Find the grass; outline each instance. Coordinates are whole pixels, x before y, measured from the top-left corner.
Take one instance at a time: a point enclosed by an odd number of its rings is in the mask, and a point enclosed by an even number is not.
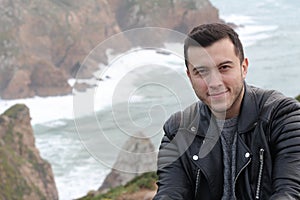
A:
[[[135,178],[126,184],[127,185],[117,187],[112,189],[106,193],[94,196],[93,194],[89,194],[86,196],[79,199],[77,200],[112,200],[116,199],[120,196],[126,194],[131,194],[138,191],[142,189],[146,189],[153,190],[155,189],[155,183],[157,179],[157,177],[156,172],[149,172],[141,175]]]
[[[296,101],[297,99],[300,103],[300,96],[299,94],[296,98]]]
[[[11,118],[16,119],[17,119],[19,113],[27,107],[23,104],[17,104],[11,107],[7,110],[4,112],[4,116],[5,115]]]

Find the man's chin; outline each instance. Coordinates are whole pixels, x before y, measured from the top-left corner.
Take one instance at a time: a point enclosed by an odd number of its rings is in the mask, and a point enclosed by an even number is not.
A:
[[[225,118],[226,116],[227,109],[226,106],[212,106],[214,107],[210,107],[212,111],[214,114],[215,115],[219,118]]]

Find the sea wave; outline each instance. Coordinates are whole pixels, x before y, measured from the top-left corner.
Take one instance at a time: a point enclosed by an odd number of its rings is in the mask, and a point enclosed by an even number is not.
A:
[[[45,124],[49,126],[59,126],[63,125],[61,119],[74,119],[74,99],[76,102],[76,95],[81,95],[88,94],[85,96],[95,98],[90,102],[94,103],[93,107],[95,112],[99,111],[107,107],[112,105],[112,99],[116,88],[121,80],[130,73],[134,73],[136,68],[150,64],[164,65],[164,66],[172,68],[175,70],[179,70],[178,64],[173,66],[170,62],[174,63],[178,63],[182,62],[180,56],[173,54],[168,55],[159,53],[154,49],[133,49],[132,51],[123,55],[119,55],[117,60],[111,60],[112,64],[104,69],[94,73],[96,76],[89,79],[71,79],[67,82],[72,86],[76,83],[86,83],[92,86],[95,82],[95,78],[107,77],[97,81],[97,85],[92,88],[87,89],[85,92],[79,92],[74,89],[72,95],[60,96],[41,97],[37,96],[32,98],[9,100],[0,99],[0,113],[2,113],[10,107],[16,104],[24,104],[30,108],[31,122],[33,125],[40,124]],[[93,114],[89,112],[86,113],[83,108],[80,115],[75,117],[81,117]],[[141,96],[133,96],[131,100],[138,101],[144,98]],[[110,56],[110,60],[116,57],[117,56]],[[173,49],[175,44],[169,44]],[[136,74],[137,79],[140,74]],[[171,48],[170,46],[165,48]],[[137,62],[137,57],[139,58]]]
[[[241,15],[235,14],[231,14],[229,15],[222,15],[221,18],[225,20],[227,22],[233,23],[238,26],[236,30],[244,46],[244,47],[248,47],[260,42],[260,41],[274,36],[274,31],[278,30],[278,25],[272,24],[262,24],[256,19],[252,16]]]

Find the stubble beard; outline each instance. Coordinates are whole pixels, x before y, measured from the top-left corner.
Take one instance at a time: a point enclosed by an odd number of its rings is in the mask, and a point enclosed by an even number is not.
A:
[[[235,117],[231,115],[238,115],[240,110],[240,107],[241,105],[244,92],[244,82],[242,81],[241,85],[242,87],[240,88],[238,93],[235,94],[238,94],[233,97],[235,97],[232,102],[229,102],[232,104],[227,105],[227,103],[226,98],[229,98],[227,97],[225,97],[222,108],[219,108],[218,110],[217,106],[213,106],[217,104],[212,101],[211,101],[209,106],[212,112],[217,118],[222,119],[230,118]],[[233,107],[237,105],[240,104],[237,111],[239,112],[235,113],[230,113],[232,112],[234,108]],[[228,116],[230,117],[227,117]]]

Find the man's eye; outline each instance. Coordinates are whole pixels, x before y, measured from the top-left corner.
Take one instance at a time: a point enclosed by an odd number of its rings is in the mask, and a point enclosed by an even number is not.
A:
[[[198,74],[201,74],[199,75],[204,76],[208,74],[209,72],[209,70],[205,69],[199,69],[197,70]]]
[[[223,71],[221,70],[225,71],[223,70],[227,70],[231,67],[227,65],[224,65],[219,68],[219,70]]]

